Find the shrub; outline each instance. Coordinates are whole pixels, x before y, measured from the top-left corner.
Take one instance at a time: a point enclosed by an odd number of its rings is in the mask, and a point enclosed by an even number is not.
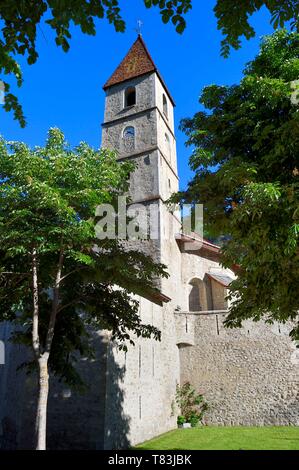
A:
[[[180,415],[179,417],[178,415],[177,422],[178,426],[182,426],[186,421],[185,417]]]
[[[177,385],[176,392],[176,402],[180,409],[181,414],[178,418],[178,424],[182,424],[185,422],[190,422],[192,427],[195,427],[198,423],[202,421],[204,414],[209,408],[207,403],[204,399],[203,395],[197,392],[193,386],[189,382],[185,382],[182,386]],[[184,421],[181,420],[184,419]]]

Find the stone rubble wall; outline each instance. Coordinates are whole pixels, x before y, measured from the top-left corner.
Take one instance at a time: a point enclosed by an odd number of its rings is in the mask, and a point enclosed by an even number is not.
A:
[[[290,339],[288,334],[292,325],[269,325],[262,322],[254,323],[246,320],[242,329],[227,329],[223,327],[224,314],[211,314],[209,315],[193,315],[194,329],[194,346],[180,347],[181,384],[188,380],[204,395],[210,406],[210,410],[206,415],[206,424],[221,425],[256,425],[260,426],[275,425],[299,425],[299,355],[294,343]]]

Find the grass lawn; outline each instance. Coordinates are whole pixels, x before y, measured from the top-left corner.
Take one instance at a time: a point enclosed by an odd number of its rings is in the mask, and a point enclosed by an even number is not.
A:
[[[251,450],[299,450],[299,428],[290,426],[280,427],[203,427],[187,429],[177,429],[164,434],[144,443],[138,445],[135,449],[152,450]]]

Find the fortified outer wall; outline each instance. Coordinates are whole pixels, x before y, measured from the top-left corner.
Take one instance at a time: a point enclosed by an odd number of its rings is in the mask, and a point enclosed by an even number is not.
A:
[[[247,321],[242,329],[227,329],[223,327],[224,314],[197,315],[189,314],[188,319],[194,329],[194,346],[180,347],[181,375],[181,383],[188,381],[203,393],[210,406],[206,419],[207,424],[222,425],[299,425],[299,354],[288,335],[291,326],[274,324],[273,326],[261,322],[255,323]]]
[[[134,338],[135,346],[128,345],[128,352],[119,351],[116,345],[110,344],[108,351],[107,366],[105,428],[105,436],[104,449],[118,449],[127,447],[154,437],[176,427],[176,417],[172,412],[172,404],[175,394],[176,386],[179,381],[179,352],[174,340],[175,334],[175,327],[173,309],[169,304],[160,307],[141,297],[140,302],[140,314],[143,323],[155,325],[162,333],[161,343],[152,339]]]
[[[47,449],[104,449],[104,428],[105,422],[107,335],[103,331],[92,335],[96,351],[94,360],[90,361],[82,358],[77,362],[77,369],[87,387],[86,393],[71,392],[69,388],[52,377],[50,381],[47,422]],[[18,450],[34,448],[34,437],[35,417],[37,402],[37,390],[38,386],[35,374],[26,375],[25,370],[18,370],[19,365],[28,360],[32,360],[27,348],[14,344],[8,340],[14,328],[7,323],[0,323],[0,338],[5,344],[6,360],[4,365],[0,365],[0,450]],[[122,395],[118,394],[118,407],[122,406]],[[119,410],[119,426],[125,427]]]

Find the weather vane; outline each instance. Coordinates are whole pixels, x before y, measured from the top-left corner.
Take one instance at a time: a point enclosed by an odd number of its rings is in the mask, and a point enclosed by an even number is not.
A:
[[[142,29],[143,23],[139,18],[137,21],[137,28],[135,29],[139,36],[140,35],[141,37],[142,33]]]

